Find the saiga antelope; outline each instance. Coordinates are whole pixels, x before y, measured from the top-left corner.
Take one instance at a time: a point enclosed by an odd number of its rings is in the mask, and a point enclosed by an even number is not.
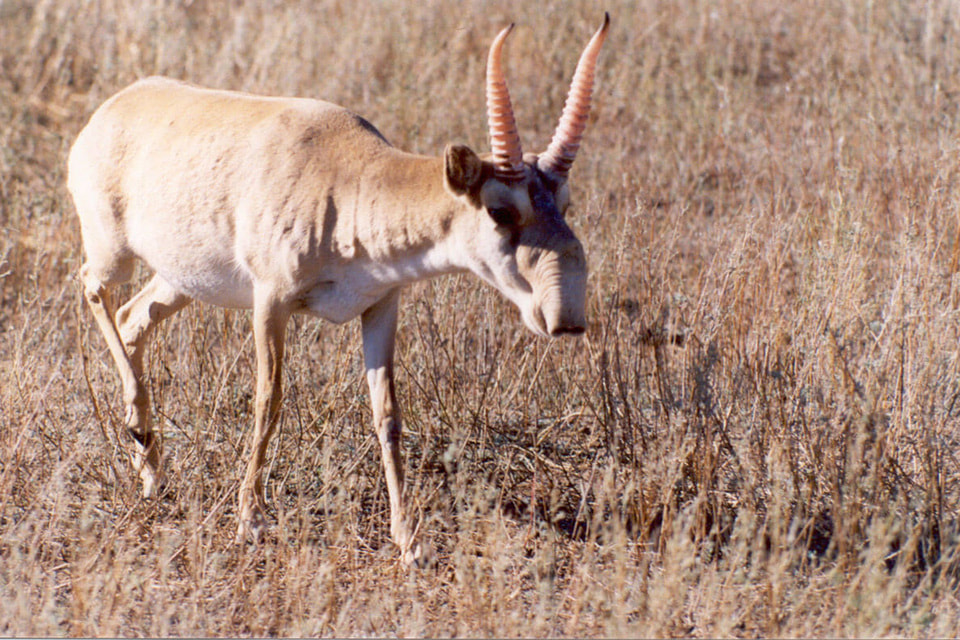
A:
[[[364,360],[376,431],[380,443],[391,508],[391,536],[406,562],[418,562],[426,553],[405,506],[401,452],[401,418],[394,387],[393,360],[400,288],[412,281],[469,270],[497,289],[517,306],[527,327],[540,336],[580,335],[585,329],[586,264],[582,246],[563,219],[570,201],[567,179],[588,118],[596,62],[610,23],[607,16],[581,55],[556,132],[545,153],[523,155],[501,63],[501,51],[512,25],[498,34],[489,51],[486,88],[491,154],[481,157],[465,146],[447,145],[442,158],[412,155],[393,148],[371,124],[339,106],[317,100],[267,97],[200,88],[162,77],[140,80],[103,103],[80,133],[68,157],[68,184],[80,221],[86,261],[79,270],[85,296],[120,373],[133,461],[147,498],[155,493],[161,478],[161,451],[148,417],[148,393],[141,381],[145,344],[153,328],[195,299],[224,307],[252,308],[257,368],[254,430],[238,499],[238,540],[260,536],[266,524],[262,467],[279,412],[285,328],[292,313],[309,313],[339,324],[361,316]],[[109,288],[130,280],[137,257],[155,272],[146,286],[114,314]]]

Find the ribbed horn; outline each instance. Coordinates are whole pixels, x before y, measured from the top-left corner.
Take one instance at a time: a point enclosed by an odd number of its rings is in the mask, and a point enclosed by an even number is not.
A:
[[[505,40],[513,28],[513,23],[500,32],[491,45],[488,58],[486,88],[488,123],[496,177],[505,181],[517,181],[523,177],[522,151],[511,102],[503,72],[501,61],[501,51]]]
[[[609,14],[605,12],[604,22],[587,45],[578,62],[561,117],[551,142],[547,149],[538,159],[538,167],[543,171],[565,180],[579,148],[589,114],[596,63],[610,24]]]

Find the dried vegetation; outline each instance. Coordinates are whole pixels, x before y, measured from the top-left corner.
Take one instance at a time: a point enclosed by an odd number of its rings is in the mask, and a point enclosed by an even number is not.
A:
[[[519,25],[507,48],[507,71],[526,148],[543,148],[556,123],[576,56],[602,16],[596,3],[139,0],[1,0],[0,9],[0,632],[5,635],[854,636],[940,636],[957,634],[960,489],[958,150],[960,90],[960,14],[954,2],[609,1],[614,27],[601,57],[595,109],[573,177],[576,228],[591,264],[588,335],[580,341],[548,342],[529,336],[508,304],[472,279],[454,278],[414,286],[403,302],[399,354],[410,491],[440,558],[435,571],[406,572],[388,541],[388,507],[361,369],[358,328],[297,319],[289,335],[284,416],[269,462],[273,533],[260,548],[233,545],[235,496],[245,435],[252,421],[253,354],[247,313],[193,305],[162,327],[147,363],[155,419],[163,429],[170,488],[162,500],[142,501],[115,432],[122,420],[117,375],[78,290],[79,230],[64,185],[65,152],[95,106],[137,77],[161,73],[221,88],[322,97],[357,110],[402,148],[435,155],[451,140],[486,149],[482,78],[488,41],[508,21]]]

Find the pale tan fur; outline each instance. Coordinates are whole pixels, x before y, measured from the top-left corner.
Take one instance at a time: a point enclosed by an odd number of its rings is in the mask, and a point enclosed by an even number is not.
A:
[[[428,553],[405,506],[400,441],[401,421],[394,388],[393,357],[400,287],[413,281],[456,271],[473,271],[517,304],[527,325],[540,336],[583,332],[586,270],[582,248],[562,218],[570,197],[565,183],[536,169],[536,156],[525,157],[521,182],[498,181],[493,164],[464,147],[450,145],[442,158],[416,156],[394,149],[368,122],[340,107],[317,100],[263,97],[199,88],[165,78],[149,78],[124,89],[101,106],[78,137],[70,153],[68,185],[80,217],[86,260],[80,271],[86,297],[121,375],[126,407],[125,423],[134,444],[133,464],[141,476],[145,496],[154,494],[161,479],[161,453],[149,422],[147,393],[141,382],[143,352],[151,329],[195,299],[221,306],[252,309],[257,361],[255,424],[246,471],[240,487],[238,539],[259,536],[266,524],[262,470],[266,450],[279,414],[285,327],[292,313],[306,312],[337,323],[361,316],[364,355],[375,426],[381,445],[391,508],[391,534],[407,562],[422,561]],[[109,288],[130,279],[137,258],[155,271],[146,287],[114,313]]]

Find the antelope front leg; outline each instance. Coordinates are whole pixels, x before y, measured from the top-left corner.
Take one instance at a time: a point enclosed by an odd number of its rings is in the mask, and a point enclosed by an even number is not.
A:
[[[281,377],[285,330],[290,312],[269,295],[255,295],[253,315],[254,333],[257,358],[257,379],[255,409],[255,425],[246,472],[239,491],[239,520],[237,541],[241,542],[249,537],[258,540],[266,527],[265,500],[262,471],[268,445],[277,421],[282,394]]]
[[[406,511],[404,496],[404,482],[401,450],[401,419],[394,388],[393,364],[399,295],[399,291],[395,290],[364,312],[362,319],[363,350],[374,420],[374,425],[380,444],[391,509],[391,537],[401,551],[403,561],[408,564],[422,565],[429,562],[431,554],[428,546],[417,541],[410,515]]]

